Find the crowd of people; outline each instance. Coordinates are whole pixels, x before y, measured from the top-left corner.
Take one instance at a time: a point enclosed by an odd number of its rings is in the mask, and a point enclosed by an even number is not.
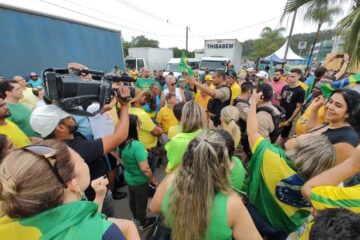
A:
[[[127,70],[123,73],[134,80],[135,95],[130,99],[130,88],[119,83],[112,83],[116,93],[110,102],[102,108],[96,101],[77,108],[94,114],[90,116],[72,115],[46,99],[42,81],[34,72],[28,81],[20,75],[0,82],[0,236],[11,239],[139,239],[145,229],[150,229],[152,239],[248,239],[286,240],[292,239],[360,239],[360,110],[360,73],[347,73],[348,57],[346,54],[339,72],[328,71],[324,66],[314,66],[306,77],[302,69],[294,68],[287,72],[282,69],[275,69],[273,74],[266,71],[249,68],[236,73],[235,69],[206,71],[202,81],[197,73],[190,77],[185,70],[178,78],[171,74],[164,76],[161,70],[151,73],[145,68],[139,73]],[[115,218],[114,201],[127,197],[133,219],[129,220]],[[71,62],[68,66],[69,73],[77,72],[80,78],[91,79],[91,74],[86,73],[87,66]],[[125,184],[128,189],[128,194],[118,189]],[[165,179],[160,179],[159,171],[165,171]]]

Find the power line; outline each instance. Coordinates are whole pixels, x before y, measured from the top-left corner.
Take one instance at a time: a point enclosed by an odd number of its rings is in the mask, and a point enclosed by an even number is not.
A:
[[[103,11],[101,11],[98,9],[91,8],[89,7],[78,3],[70,0],[64,0],[64,1],[72,4],[85,9],[93,11],[97,13],[99,13],[110,17],[115,18],[128,23],[137,25],[143,27],[147,27],[149,26],[142,25],[138,23],[131,21],[130,21],[126,19],[118,17],[120,16],[115,16]]]
[[[181,26],[177,24],[170,22],[169,19],[165,19],[153,14],[150,12],[144,10],[140,8],[139,7],[132,4],[125,0],[115,0],[119,2],[120,2],[133,9],[137,11],[142,13],[143,14],[148,16],[159,21],[166,22],[168,24],[170,24],[178,28],[183,29],[185,28],[185,26]]]
[[[238,29],[230,30],[225,32],[221,32],[209,34],[204,35],[204,37],[218,35],[223,35],[236,32],[239,32],[247,29],[250,28],[260,25],[264,23],[267,23],[269,21],[280,18],[282,16],[276,16],[278,17],[274,17],[257,23],[244,27]]]
[[[53,6],[81,15],[85,16],[89,18],[109,24],[114,25],[118,27],[128,29],[137,32],[139,32],[154,35],[165,37],[176,38],[183,38],[186,36],[174,35],[169,35],[152,32],[142,30],[126,26],[122,25],[112,22],[96,17],[71,9],[68,8],[54,3],[43,0],[40,0],[40,1]]]

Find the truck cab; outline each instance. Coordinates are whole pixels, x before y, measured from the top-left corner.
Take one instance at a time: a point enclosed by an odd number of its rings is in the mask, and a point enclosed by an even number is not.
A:
[[[200,63],[200,70],[199,74],[200,76],[200,80],[202,80],[203,81],[205,77],[205,68],[208,68],[210,72],[211,73],[212,73],[216,70],[223,69],[226,73],[227,69],[227,64],[231,61],[227,58],[219,57],[202,57]]]
[[[146,63],[144,58],[128,57],[126,57],[125,60],[125,67],[129,69],[134,69],[135,67],[137,71],[140,72],[142,68],[147,68]]]
[[[178,70],[181,58],[172,58],[165,67],[164,76],[166,76],[171,72],[173,72],[175,77],[177,77],[181,75],[181,74]],[[192,58],[188,58],[188,64],[194,72],[194,70],[199,70],[200,62],[200,60],[198,59]]]

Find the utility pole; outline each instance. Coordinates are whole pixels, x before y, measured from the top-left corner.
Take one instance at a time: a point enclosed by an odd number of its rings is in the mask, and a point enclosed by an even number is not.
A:
[[[188,34],[189,28],[190,27],[186,26],[186,54],[188,51]]]
[[[294,13],[294,14],[292,22],[290,31],[287,41],[285,52],[284,57],[284,61],[288,60],[287,59],[287,56],[288,52],[290,39],[292,35],[294,26],[297,13],[297,9]]]

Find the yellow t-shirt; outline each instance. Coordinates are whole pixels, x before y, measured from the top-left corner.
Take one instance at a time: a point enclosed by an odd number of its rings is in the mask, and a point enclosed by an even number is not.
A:
[[[169,106],[165,105],[165,106],[161,108],[156,117],[156,121],[161,127],[163,131],[163,132],[167,133],[170,127],[173,126],[178,125],[178,121],[175,116],[173,112],[173,108],[172,110]]]
[[[236,98],[236,97],[240,96],[241,92],[241,89],[239,85],[235,82],[231,85],[231,101],[230,105],[232,106],[234,101]]]
[[[174,125],[176,126],[171,126],[168,131],[168,138],[171,139],[180,132],[180,125]]]
[[[138,72],[135,70],[130,70],[130,76],[136,81],[138,78]]]
[[[327,208],[345,208],[356,213],[360,213],[360,207],[359,203],[360,195],[360,184],[350,187],[325,186],[319,186],[312,189],[310,196],[310,200],[313,207],[318,211],[323,210]]]
[[[17,148],[20,148],[31,144],[31,142],[30,140],[25,134],[16,124],[9,120],[5,119],[6,125],[2,126],[0,126],[0,134],[3,134],[7,136],[13,143]]]
[[[201,96],[201,92],[199,91],[198,91],[195,98],[195,102],[197,103],[204,108],[205,111],[207,109],[208,101],[209,101],[211,97],[208,95],[204,96],[206,97]]]
[[[33,94],[32,89],[27,87],[23,92],[24,98],[23,98],[19,101],[22,103],[26,103],[24,104],[30,105],[30,106],[33,110],[36,106],[38,101],[38,98]]]
[[[313,107],[314,102],[313,101],[305,111],[301,117],[296,121],[295,128],[295,135],[297,135],[298,136],[306,133],[305,128],[305,126],[307,122],[310,117],[311,111]],[[323,105],[319,110],[318,113],[318,117],[316,121],[316,125],[321,125],[325,123],[326,122],[325,115],[325,109]]]
[[[326,186],[320,186],[316,187],[311,191],[310,198],[311,203],[314,208],[318,211],[324,210],[330,208],[343,208],[347,209],[356,213],[360,213],[360,207],[359,203],[360,195],[360,184],[350,187]],[[310,222],[308,225],[306,230],[300,239],[305,240],[309,239],[310,231],[312,226],[314,222]]]
[[[140,124],[140,127],[138,131],[139,139],[139,141],[143,143],[144,144],[146,149],[152,148],[156,146],[157,142],[157,137],[152,135],[151,132],[155,127],[155,125],[148,114],[146,113],[144,109],[140,108],[131,107],[129,110],[129,114],[132,114],[137,116],[139,120]]]

